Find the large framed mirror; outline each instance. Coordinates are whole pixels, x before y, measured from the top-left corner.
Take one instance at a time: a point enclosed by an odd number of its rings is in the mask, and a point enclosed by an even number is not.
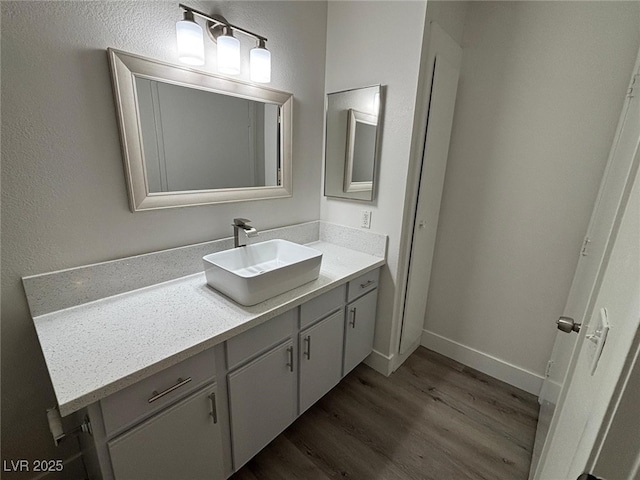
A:
[[[130,207],[134,211],[286,197],[290,197],[292,189],[292,94],[233,80],[112,49],[108,50],[119,124]]]
[[[374,86],[343,91],[328,94],[326,102],[325,184],[325,196],[367,201],[372,201],[374,197],[375,178],[377,169],[380,134],[379,121],[381,117],[381,106],[382,86]]]

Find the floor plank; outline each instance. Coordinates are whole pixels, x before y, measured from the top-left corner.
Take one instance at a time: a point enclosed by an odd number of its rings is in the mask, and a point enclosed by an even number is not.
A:
[[[538,404],[534,396],[421,347],[388,379],[364,365],[359,366],[238,472],[233,476],[232,480],[325,480],[329,479],[384,480],[443,480],[520,480],[527,479],[537,420]]]

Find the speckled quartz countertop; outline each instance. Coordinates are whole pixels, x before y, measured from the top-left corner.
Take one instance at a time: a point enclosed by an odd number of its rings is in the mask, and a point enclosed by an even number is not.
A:
[[[243,307],[207,286],[204,273],[198,273],[37,316],[33,319],[62,415],[67,415],[255,326],[384,264],[384,258],[323,241],[317,241],[307,244],[323,252],[320,277],[316,280],[251,307]]]

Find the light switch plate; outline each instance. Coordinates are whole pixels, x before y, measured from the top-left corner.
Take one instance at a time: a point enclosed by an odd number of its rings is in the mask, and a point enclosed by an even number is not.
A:
[[[371,211],[365,211],[367,210],[363,211],[362,210],[361,221],[361,228],[363,228],[370,229],[371,225]]]

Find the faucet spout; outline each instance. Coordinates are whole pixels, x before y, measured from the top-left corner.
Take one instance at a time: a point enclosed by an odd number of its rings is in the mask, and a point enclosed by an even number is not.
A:
[[[242,229],[248,238],[252,238],[258,236],[259,232],[253,227],[248,224],[252,220],[240,218],[234,218],[234,222],[232,225],[234,228],[234,248],[242,246],[246,246],[246,243],[243,245],[240,244],[238,232]]]

